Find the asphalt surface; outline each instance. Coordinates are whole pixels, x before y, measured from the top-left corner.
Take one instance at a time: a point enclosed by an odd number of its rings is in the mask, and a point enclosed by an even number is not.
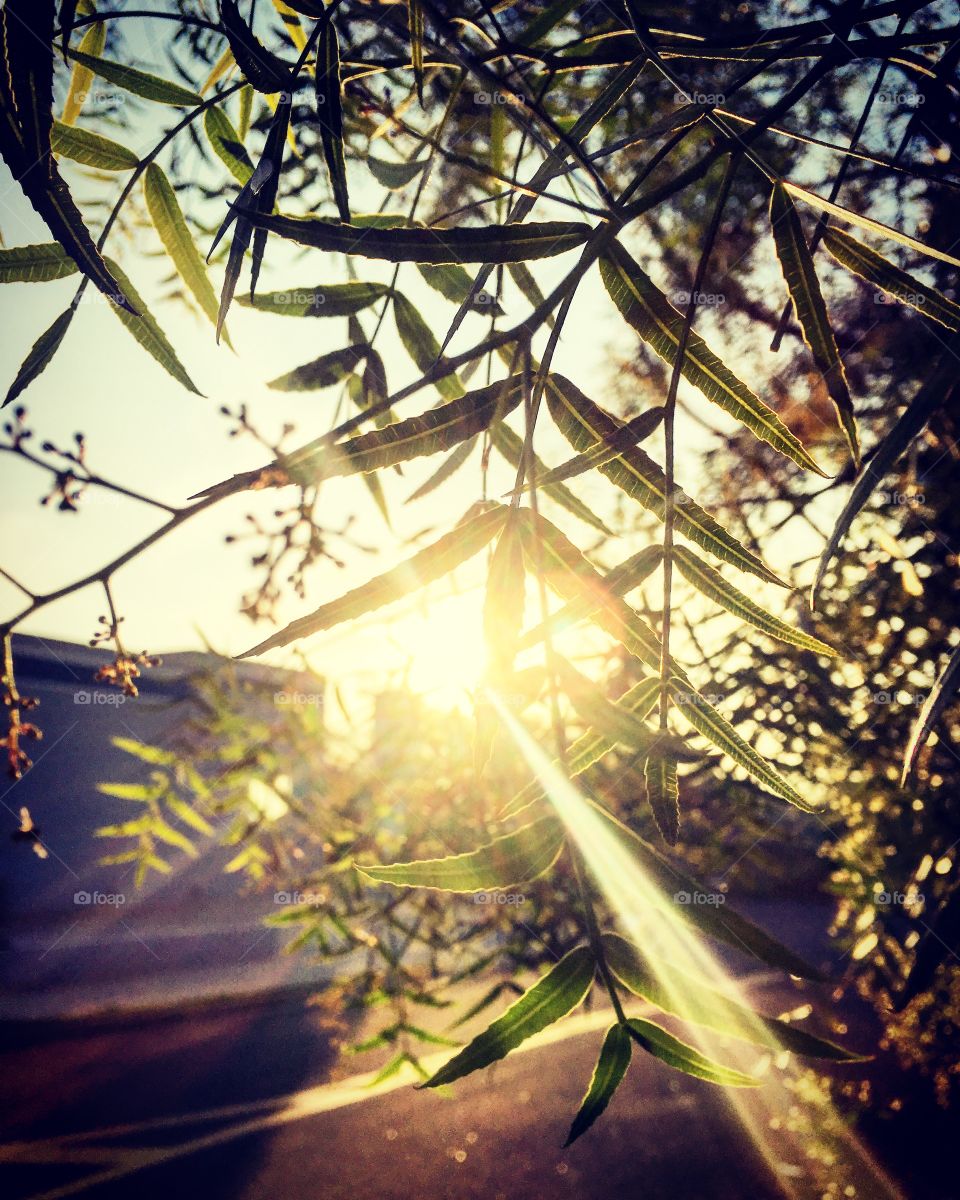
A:
[[[646,1200],[766,1200],[785,1195],[773,1172],[802,1200],[825,1194],[825,1181],[842,1179],[837,1166],[811,1172],[802,1138],[776,1133],[773,1171],[765,1165],[721,1090],[638,1054],[605,1116],[573,1148],[560,1149],[590,1077],[608,1013],[581,1013],[552,1028],[551,1040],[459,1082],[445,1097],[395,1081],[379,1092],[367,1084],[383,1060],[372,1056],[339,1058],[331,1034],[299,997],[231,1008],[69,1027],[26,1041],[14,1029],[1,1059],[5,1132],[0,1150],[0,1193],[7,1197],[89,1196],[95,1200],[202,1195],[207,1200],[309,1200],[364,1197],[397,1200],[419,1197],[457,1200],[550,1200],[642,1196]],[[764,977],[752,991],[760,1008],[773,1013],[797,1006],[798,992],[792,984]],[[792,1097],[750,1092],[753,1119],[768,1123],[770,1103],[785,1117]],[[857,1196],[876,1200],[890,1193],[860,1182]]]

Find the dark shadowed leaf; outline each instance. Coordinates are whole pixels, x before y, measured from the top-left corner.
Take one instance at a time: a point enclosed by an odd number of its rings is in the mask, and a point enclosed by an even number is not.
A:
[[[563,1146],[569,1146],[588,1130],[605,1110],[622,1080],[630,1063],[632,1048],[632,1040],[626,1028],[619,1024],[613,1024],[606,1033],[590,1084]]]
[[[356,314],[389,293],[390,289],[386,284],[351,281],[346,283],[292,288],[285,291],[259,293],[252,299],[242,296],[238,302],[242,306],[286,316],[301,317],[341,317]]]
[[[393,298],[393,309],[398,332],[405,348],[420,371],[427,372],[440,360],[440,345],[422,314],[407,298],[396,293]],[[464,395],[463,386],[456,374],[448,374],[436,380],[435,385],[440,394],[448,399],[455,399]]]
[[[503,1058],[528,1038],[540,1032],[572,1011],[581,1004],[592,984],[594,973],[594,959],[588,947],[579,947],[569,953],[557,963],[498,1019],[431,1077],[425,1086],[436,1087],[450,1083]]]
[[[74,316],[75,309],[71,306],[58,316],[53,323],[35,342],[21,366],[6,395],[4,406],[14,402],[19,396],[44,370],[60,346]]]
[[[116,61],[86,53],[80,50],[69,50],[69,57],[95,74],[125,91],[151,101],[162,104],[183,107],[199,106],[202,102],[202,96],[177,84]]]
[[[397,262],[446,263],[507,263],[555,256],[581,246],[591,233],[590,226],[579,222],[550,222],[450,228],[416,227],[387,229],[335,222],[313,217],[270,216],[259,213],[251,217],[259,227],[302,244],[323,250]]]
[[[960,645],[951,654],[945,667],[925,700],[911,733],[909,742],[905,753],[901,781],[904,785],[912,770],[918,753],[925,744],[932,729],[943,712],[954,696],[960,683]]]
[[[405,504],[422,498],[432,492],[441,485],[466,463],[476,446],[477,439],[475,435],[453,449],[438,469],[406,499]]]
[[[265,94],[274,94],[294,87],[296,80],[292,63],[287,63],[265,47],[241,15],[237,0],[220,0],[221,19],[233,56],[246,80],[258,91]]]
[[[269,382],[267,386],[279,391],[304,391],[317,390],[331,386],[345,379],[365,357],[368,348],[364,343],[328,353]]]
[[[59,279],[76,273],[78,268],[73,260],[57,242],[0,249],[0,283],[23,282],[42,282]]]
[[[644,765],[644,774],[646,797],[658,829],[665,842],[672,847],[679,839],[680,823],[679,793],[676,760],[659,750],[648,757]]]
[[[119,306],[111,305],[115,314],[134,337],[169,374],[186,389],[198,395],[202,395],[187,373],[170,342],[127,277],[113,259],[106,259],[108,265],[139,312],[140,316],[135,316]]]
[[[960,328],[960,306],[949,300],[940,292],[917,279],[850,235],[833,227],[827,227],[823,237],[824,246],[839,263],[856,275],[929,318],[953,330]]]
[[[429,156],[409,161],[390,161],[381,159],[371,154],[367,160],[368,167],[376,180],[384,186],[392,190],[398,190],[403,188],[419,175],[425,168],[429,161]]]
[[[317,57],[316,82],[316,102],[326,163],[340,219],[346,223],[351,220],[343,145],[343,125],[341,87],[341,67],[338,34],[333,20],[327,16],[323,23]]]
[[[855,465],[859,467],[860,449],[854,412],[845,373],[818,280],[812,256],[796,209],[782,183],[777,182],[771,194],[770,217],[778,258],[803,335],[836,408],[840,425]]]

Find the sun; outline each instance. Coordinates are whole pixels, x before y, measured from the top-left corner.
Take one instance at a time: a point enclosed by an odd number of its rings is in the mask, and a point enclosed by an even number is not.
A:
[[[409,689],[433,707],[445,710],[457,709],[468,710],[472,707],[472,694],[480,684],[487,666],[487,656],[483,633],[483,587],[475,587],[459,591],[444,593],[432,590],[424,596],[422,601],[399,614],[388,624],[386,640]]]

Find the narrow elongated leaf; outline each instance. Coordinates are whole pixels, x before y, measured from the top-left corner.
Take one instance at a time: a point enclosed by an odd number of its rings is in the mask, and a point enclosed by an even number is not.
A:
[[[292,63],[287,63],[265,47],[241,15],[236,0],[220,0],[220,11],[221,19],[233,56],[245,78],[257,91],[266,94],[281,92],[295,86],[296,80]]]
[[[418,270],[428,285],[452,302],[461,304],[470,299],[470,310],[482,312],[491,317],[502,315],[503,310],[493,297],[483,292],[473,296],[473,281],[467,271],[459,264],[417,264]]]
[[[144,195],[148,211],[162,243],[183,280],[212,324],[216,325],[218,314],[218,299],[207,274],[205,265],[195,244],[172,186],[161,168],[154,161],[147,166],[143,179]]]
[[[393,309],[398,332],[405,348],[416,365],[423,373],[429,370],[440,360],[440,345],[420,311],[404,296],[395,293],[393,300]],[[453,373],[436,379],[435,386],[442,396],[451,400],[463,396],[464,390],[459,378]]]
[[[228,45],[219,58],[214,64],[200,88],[200,94],[205,97],[220,80],[228,77],[233,71],[237,64],[234,54]]]
[[[338,36],[334,21],[327,16],[323,23],[317,57],[316,82],[316,99],[324,153],[334,195],[341,221],[349,222],[351,218],[343,144],[343,124],[341,90],[341,65]]]
[[[661,545],[656,544],[646,547],[609,571],[603,578],[604,590],[613,595],[622,596],[642,584],[663,561],[663,549]],[[582,620],[589,618],[602,607],[602,600],[578,596],[564,605],[561,609],[550,617],[548,624],[552,633],[558,634]],[[521,640],[520,648],[524,649],[544,639],[546,631],[542,623],[526,633]]]
[[[900,268],[863,243],[831,225],[823,234],[823,244],[831,255],[851,272],[929,318],[953,330],[960,328],[960,306],[946,298],[943,294]]]
[[[72,70],[70,82],[61,117],[62,122],[67,125],[72,125],[80,114],[94,78],[93,73],[77,63]],[[96,56],[102,55],[106,40],[106,22],[98,21],[88,27],[79,43],[79,48],[82,52]]]
[[[160,104],[183,107],[199,106],[202,102],[202,96],[180,85],[128,65],[77,49],[68,51],[69,58],[121,89],[140,97]]]
[[[665,1012],[745,1042],[766,1047],[776,1052],[786,1049],[801,1056],[836,1061],[862,1061],[861,1057],[790,1022],[764,1016],[685,971],[661,961],[653,967],[638,948],[617,934],[603,934],[603,942],[608,965],[619,981],[633,993]]]
[[[522,378],[516,377],[471,392],[427,412],[357,436],[345,442],[301,455],[296,451],[284,460],[283,466],[296,481],[315,481],[320,478],[375,471],[415,458],[444,451],[482,430],[500,414],[516,407],[522,395]]]
[[[860,447],[854,412],[845,373],[820,287],[811,253],[796,209],[782,183],[777,182],[771,194],[770,217],[778,258],[803,335],[836,408],[841,429],[847,442],[855,466],[859,467]]]
[[[39,376],[49,363],[61,344],[72,321],[76,309],[70,306],[54,320],[53,324],[37,339],[21,366],[5,397],[4,406],[14,402],[27,387]]]
[[[542,490],[551,500],[582,521],[608,536],[611,532],[591,508],[561,483],[546,485]],[[490,440],[495,449],[503,456],[512,467],[518,468],[523,452],[523,440],[504,422],[499,422],[491,427]],[[535,454],[533,459],[537,476],[548,474],[548,469]]]
[[[499,1018],[455,1056],[428,1080],[425,1086],[434,1087],[445,1085],[503,1058],[528,1038],[540,1032],[578,1007],[587,995],[593,980],[595,963],[588,947],[580,947],[568,953],[543,976]]]
[[[586,1132],[605,1110],[621,1082],[629,1065],[632,1052],[632,1042],[628,1031],[621,1024],[614,1024],[607,1030],[590,1084],[564,1144],[565,1149]]]
[[[265,141],[262,160],[271,167],[261,187],[255,189],[256,203],[255,209],[257,213],[266,214],[272,213],[276,204],[282,166],[283,150],[290,126],[292,107],[292,93],[283,91],[280,95]],[[267,240],[267,230],[258,227],[254,230],[251,256],[250,297],[254,297]]]
[[[483,624],[491,672],[495,675],[507,676],[512,670],[524,614],[526,573],[517,511],[511,510],[490,562],[483,614]],[[516,399],[518,403],[522,390],[521,381],[516,382]]]
[[[414,71],[416,91],[421,107],[423,104],[424,43],[425,25],[423,9],[420,0],[408,0],[408,23],[411,47],[411,64]]]
[[[599,687],[561,657],[557,656],[560,680],[565,691],[582,721],[594,731],[602,735],[605,742],[626,746],[643,754],[650,754],[658,749],[672,746],[678,754],[684,754],[682,743],[671,735],[647,725],[629,706],[610,700]],[[686,757],[697,757],[687,753]]]
[[[367,164],[376,181],[391,190],[400,190],[414,180],[425,168],[430,161],[429,156],[423,158],[406,161],[389,161],[381,159],[371,154],[367,160]]]
[[[139,165],[138,156],[126,147],[100,134],[55,120],[51,132],[51,148],[55,154],[94,168],[110,171],[121,171],[133,169]]]
[[[731,584],[714,568],[702,560],[686,547],[678,546],[673,551],[674,561],[681,574],[704,595],[743,621],[753,626],[769,636],[817,654],[835,657],[839,654],[835,649],[817,638],[782,621],[764,610],[738,589]]]
[[[709,399],[737,419],[761,439],[805,469],[825,475],[797,438],[783,423],[712,351],[694,330],[688,336],[682,371],[684,377]],[[601,276],[610,295],[626,320],[660,357],[672,366],[675,362],[684,324],[683,316],[617,242],[600,261]]]
[[[905,754],[901,780],[901,787],[905,784],[913,768],[917,755],[926,742],[931,731],[946,707],[953,698],[960,683],[960,645],[951,655],[944,669],[926,698],[912,730]]]
[[[790,195],[820,210],[847,222],[862,227],[868,231],[894,240],[922,254],[960,267],[960,259],[945,252],[929,246],[902,232],[860,213],[855,212],[825,199],[806,189],[785,180],[782,185]]]
[[[560,430],[577,452],[588,452],[599,443],[611,443],[617,438],[622,427],[612,416],[587,397],[569,379],[553,373],[546,383],[545,394],[551,415]],[[763,579],[783,585],[777,576],[682,491],[675,489],[673,520],[676,531],[723,560]],[[663,521],[665,511],[666,481],[663,471],[640,447],[636,445],[622,448],[617,456],[599,467],[601,473]]]
[[[28,200],[82,272],[105,294],[129,309],[130,304],[104,263],[58,170],[51,151],[53,82],[53,32],[55,12],[54,0],[8,0],[0,12],[0,120],[0,153]]]
[[[666,1030],[652,1022],[639,1018],[629,1018],[627,1024],[630,1034],[641,1047],[667,1065],[692,1076],[726,1087],[750,1087],[759,1086],[761,1080],[715,1062],[675,1037]]]
[[[445,575],[480,551],[501,529],[508,510],[498,505],[485,511],[471,510],[457,527],[398,566],[322,606],[312,614],[301,618],[246,652],[241,657],[256,655],[377,609]]]
[[[41,282],[59,279],[77,273],[77,265],[58,243],[41,244],[6,248],[0,248],[0,283],[23,282]]]
[[[542,480],[538,478],[536,486],[565,481],[603,464],[620,455],[623,450],[628,450],[654,432],[663,419],[665,409],[657,407],[640,414],[624,424],[606,441],[595,443],[591,449],[568,460],[556,468],[550,470]],[[528,484],[523,490],[528,490],[534,485]]]
[[[776,969],[809,980],[824,981],[824,974],[736,911],[728,904],[691,903],[692,896],[709,894],[712,890],[680,870],[658,850],[636,834],[588,795],[585,802],[602,816],[629,854],[635,857],[652,887],[644,891],[646,899],[665,913]]]
[[[304,391],[317,390],[331,386],[347,377],[365,357],[368,349],[364,343],[328,353],[269,382],[267,386],[279,391]]]
[[[902,415],[882,440],[868,461],[838,519],[820,559],[812,589],[812,601],[815,605],[816,593],[829,566],[839,549],[852,523],[878,485],[938,409],[946,406],[957,393],[958,378],[955,363],[960,350],[960,333],[954,332],[950,336],[933,372],[917,392]]]
[[[432,492],[441,485],[466,463],[476,447],[477,436],[475,435],[454,448],[437,470],[406,499],[405,503],[409,503],[422,498]]]
[[[190,378],[180,361],[173,347],[128,278],[112,259],[106,259],[110,269],[120,282],[125,292],[141,313],[138,317],[117,306],[112,306],[114,313],[134,337],[169,374],[188,390],[198,395],[202,394]]]
[[[389,293],[390,289],[386,284],[351,281],[343,284],[318,285],[313,287],[295,287],[285,291],[259,293],[252,299],[242,296],[238,302],[242,306],[286,316],[301,317],[343,317],[358,313]]]
[[[243,144],[242,137],[235,129],[226,113],[218,106],[212,106],[204,112],[204,130],[214,151],[242,187],[247,184],[254,170],[253,164]]]
[[[658,829],[665,842],[671,846],[675,845],[679,837],[680,822],[679,794],[676,761],[659,749],[648,757],[644,765],[644,774],[646,797]]]
[[[565,766],[570,779],[575,779],[616,746],[616,738],[591,729],[579,736],[569,749]],[[660,690],[659,679],[647,678],[634,685],[615,702],[616,706],[641,720],[649,715],[656,705]],[[514,816],[541,798],[545,793],[535,779],[512,798],[499,815],[503,819]],[[554,765],[559,766],[559,760],[555,760]]]
[[[357,865],[357,869],[374,881],[400,887],[414,887],[463,893],[481,892],[511,887],[534,880],[548,870],[556,860],[563,845],[564,835],[563,826],[556,818],[547,816],[520,827],[515,831],[501,836],[473,851],[443,858],[385,865]]]
[[[328,251],[398,262],[447,263],[506,263],[551,257],[582,246],[591,232],[590,226],[579,222],[551,222],[446,228],[400,227],[385,229],[333,222],[313,217],[296,217],[258,213],[250,216],[259,227],[304,245]]]
[[[603,578],[563,533],[544,519],[524,509],[525,523],[524,535],[526,539],[540,538],[540,554],[531,543],[529,549],[532,562],[542,562],[546,584],[565,600],[580,600],[599,605],[593,616],[594,621],[654,670],[660,670],[661,640],[628,604],[605,588]],[[731,724],[695,689],[683,671],[674,666],[671,681],[671,692],[686,721],[774,794],[807,812],[814,811],[774,768],[745,741]]]

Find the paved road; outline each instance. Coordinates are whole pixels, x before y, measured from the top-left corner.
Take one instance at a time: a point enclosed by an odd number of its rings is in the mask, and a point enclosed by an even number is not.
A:
[[[369,1197],[381,1200],[565,1200],[641,1196],[646,1200],[768,1200],[783,1195],[719,1090],[671,1070],[648,1058],[637,1058],[608,1112],[593,1130],[567,1152],[559,1149],[592,1069],[607,1013],[582,1013],[553,1028],[551,1040],[460,1082],[448,1098],[394,1084],[378,1092],[367,1087],[378,1060],[346,1058],[338,1068],[330,1038],[299,999],[99,1028],[7,1050],[0,1062],[10,1130],[0,1151],[0,1188],[6,1197],[87,1196],[94,1200],[180,1196],[219,1200],[304,1200]],[[776,1167],[802,1200],[823,1194],[824,1180],[810,1177],[801,1146],[781,1131],[774,1136]],[[761,982],[754,992],[765,1011],[776,1012],[797,1004],[792,984]],[[751,1094],[751,1119],[767,1123],[771,1104],[783,1115],[793,1098],[765,1088]],[[885,1192],[862,1184],[857,1196],[880,1200]]]

